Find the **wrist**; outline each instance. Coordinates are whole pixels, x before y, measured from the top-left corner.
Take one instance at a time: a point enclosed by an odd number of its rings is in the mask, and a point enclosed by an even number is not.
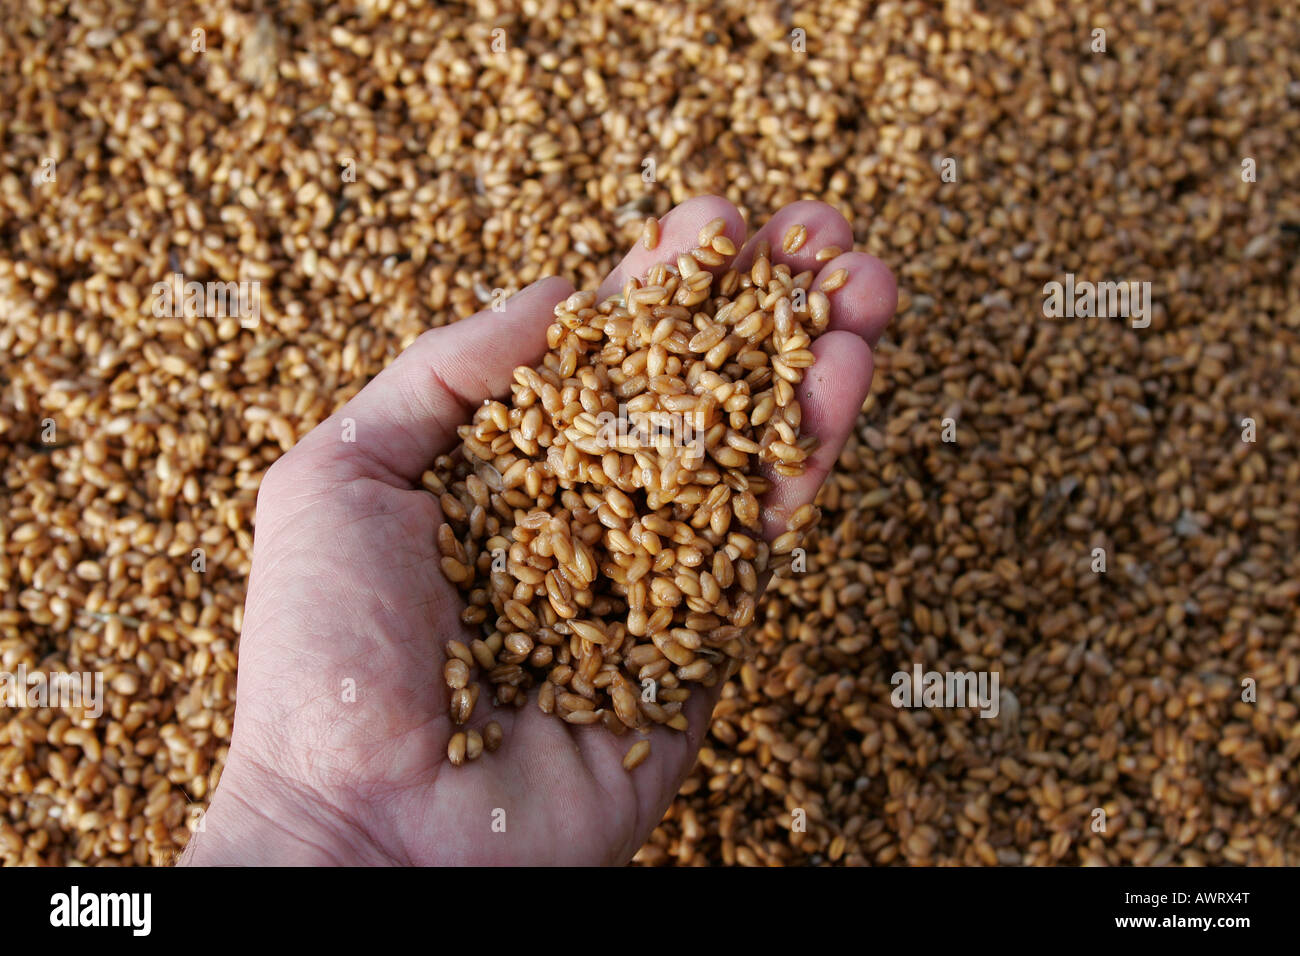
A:
[[[177,864],[184,866],[309,866],[384,865],[393,863],[357,827],[313,793],[267,771],[239,763],[228,764],[207,811],[202,816]]]

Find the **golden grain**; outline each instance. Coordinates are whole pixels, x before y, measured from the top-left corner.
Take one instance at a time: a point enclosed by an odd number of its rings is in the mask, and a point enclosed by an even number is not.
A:
[[[466,733],[458,731],[452,735],[449,741],[447,751],[448,759],[453,765],[458,766],[462,765],[465,761],[467,752],[467,737]]]
[[[660,236],[660,225],[658,220],[653,217],[648,217],[644,222],[641,239],[643,245],[646,250],[653,250],[658,247]]]
[[[847,270],[843,268],[838,268],[832,272],[825,278],[821,282],[819,288],[821,292],[828,294],[840,288],[846,283],[848,276]]]
[[[476,760],[482,753],[484,749],[484,739],[480,732],[473,729],[465,731],[464,756],[465,759],[471,761]],[[455,764],[455,760],[451,760]]]
[[[635,742],[627,752],[623,760],[623,768],[630,772],[640,765],[649,757],[651,749],[651,742],[646,738]]]

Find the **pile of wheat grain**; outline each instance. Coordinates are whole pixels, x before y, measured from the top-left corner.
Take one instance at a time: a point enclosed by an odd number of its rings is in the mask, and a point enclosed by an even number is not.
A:
[[[702,192],[727,195],[755,225],[793,199],[821,198],[845,213],[857,244],[899,275],[901,312],[876,354],[876,387],[821,499],[806,572],[781,580],[757,609],[756,655],[728,685],[697,768],[638,860],[647,863],[1297,863],[1300,498],[1300,200],[1300,27],[1287,3],[1145,2],[1094,15],[1073,4],[839,3],[484,3],[459,6],[392,0],[326,8],[289,1],[262,15],[249,3],[0,2],[0,583],[0,669],[101,671],[106,710],[0,708],[0,857],[6,862],[147,862],[171,859],[219,775],[227,748],[255,492],[266,467],[428,327],[456,319],[548,272],[594,288],[651,216]],[[922,668],[999,674],[999,714],[892,706],[893,674]],[[1085,281],[1151,281],[1151,321],[1045,315],[1043,286],[1072,274]],[[260,323],[155,311],[155,284],[178,273],[196,281],[261,282]]]

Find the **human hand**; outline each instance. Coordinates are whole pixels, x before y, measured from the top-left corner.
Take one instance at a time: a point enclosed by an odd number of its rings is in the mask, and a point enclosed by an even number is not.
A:
[[[538,363],[555,305],[575,290],[553,277],[533,284],[509,300],[503,313],[486,312],[424,334],[337,413],[317,427],[267,472],[259,492],[253,563],[240,643],[239,691],[233,737],[223,777],[182,862],[194,864],[614,864],[628,861],[658,823],[692,764],[721,686],[694,694],[686,704],[687,732],[653,728],[651,757],[631,774],[621,764],[629,744],[600,727],[574,727],[530,705],[492,709],[486,695],[470,725],[496,720],[506,732],[500,750],[456,769],[446,759],[452,725],[442,667],[447,638],[473,639],[459,619],[462,597],[440,572],[435,532],[442,519],[436,499],[419,486],[422,473],[457,444],[456,430],[484,399],[508,393],[514,367]],[[746,230],[739,212],[726,199],[703,197],[681,204],[664,218],[657,248],[635,247],[601,286],[599,299],[617,291],[626,279],[692,248],[701,225],[722,216],[744,266],[758,238],[770,242],[773,263],[786,262],[793,271],[847,269],[848,281],[832,294],[829,329],[811,346],[817,358],[798,390],[805,432],[821,442],[801,476],[777,477],[763,503],[768,539],[784,530],[786,516],[814,496],[850,433],[870,386],[873,347],[896,306],[895,281],[881,261],[849,251],[824,264],[813,258],[825,246],[852,247],[852,230],[841,216],[823,203],[799,202],[784,208],[742,248]],[[792,256],[780,252],[785,230],[799,222],[807,227],[808,241]],[[350,418],[356,441],[342,440]]]

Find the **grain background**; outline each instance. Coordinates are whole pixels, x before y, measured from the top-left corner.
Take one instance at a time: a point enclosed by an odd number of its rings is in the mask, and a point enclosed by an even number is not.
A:
[[[108,687],[105,712],[0,707],[0,858],[6,863],[165,863],[175,857],[219,776],[229,736],[255,494],[265,469],[416,337],[546,273],[592,288],[654,216],[695,194],[727,195],[756,226],[787,202],[813,197],[833,204],[900,280],[899,314],[877,351],[875,385],[810,532],[808,572],[777,581],[761,607],[760,653],[727,690],[696,770],[637,861],[648,864],[1297,864],[1300,642],[1300,282],[1300,20],[1294,3],[676,3],[233,3],[0,1],[0,669],[102,671]],[[917,663],[934,670],[998,672],[1000,716],[892,707],[890,676]],[[232,317],[154,316],[151,288],[175,271],[200,281],[260,281],[261,322],[247,329]],[[1043,285],[1071,273],[1086,281],[1150,281],[1152,321],[1044,316]]]

